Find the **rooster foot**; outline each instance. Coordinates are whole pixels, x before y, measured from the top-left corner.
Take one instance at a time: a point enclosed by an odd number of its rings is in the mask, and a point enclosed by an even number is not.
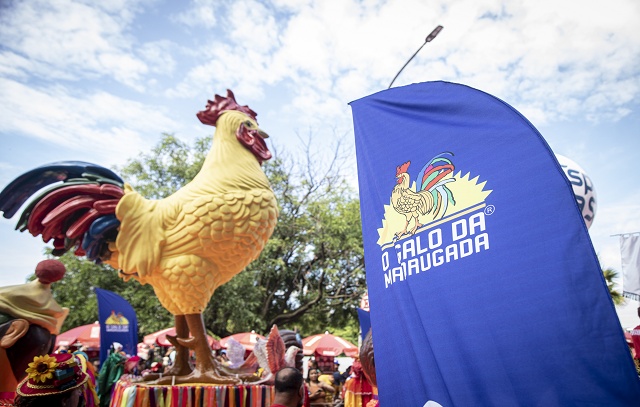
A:
[[[395,233],[394,237],[395,236],[398,239],[407,234],[406,228],[404,231],[399,232]]]
[[[176,356],[176,359],[174,365],[168,369],[162,374],[154,373],[150,373],[143,376],[142,381],[147,382],[156,381],[164,377],[177,376],[186,376],[190,374],[193,370],[188,362],[183,362],[183,358]],[[176,351],[181,353],[186,351],[183,346],[180,342],[181,340],[177,336],[167,335],[166,338],[172,345],[176,347]],[[159,384],[161,383],[154,382],[151,384]]]
[[[153,382],[148,384],[171,384],[172,379],[170,378],[173,376],[179,377],[183,377],[188,375],[192,373],[193,369],[187,365],[188,366],[179,366],[175,363],[171,368],[167,369],[163,374],[153,373],[146,374],[142,377],[142,381],[147,382]],[[164,379],[168,379],[168,383]]]
[[[202,372],[196,369],[186,376],[173,376],[169,377],[165,376],[155,381],[154,384],[167,385],[179,384],[198,383],[232,385],[241,384],[242,380],[236,377],[228,377],[220,376],[217,372],[213,371]]]
[[[176,338],[177,343],[179,343],[179,345],[183,346],[189,349],[195,349],[195,348],[197,341],[195,337],[191,337],[186,339],[180,338]]]
[[[417,223],[416,224],[410,232],[406,234],[413,235],[414,235],[416,231],[418,228],[423,226],[423,224]]]

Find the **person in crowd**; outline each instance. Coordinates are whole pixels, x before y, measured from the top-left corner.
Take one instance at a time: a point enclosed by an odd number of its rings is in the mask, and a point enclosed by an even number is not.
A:
[[[318,406],[328,406],[332,404],[333,395],[335,391],[333,387],[325,383],[318,380],[320,373],[319,369],[311,369],[308,373],[307,385],[309,389],[309,396],[311,407]]]
[[[301,337],[297,331],[290,330],[286,329],[279,330],[279,332],[287,350],[291,347],[296,347],[300,349],[296,355],[295,360],[295,364],[294,366],[299,372],[303,372],[303,360],[304,356],[302,351],[303,347],[302,341]],[[304,385],[304,396],[303,407],[310,407],[310,401],[308,396],[309,392],[305,381]]]
[[[122,350],[122,345],[116,342],[112,346],[112,351],[103,363],[98,376],[98,388],[100,403],[100,407],[108,407],[111,399],[111,392],[114,385],[120,378],[124,372],[124,365],[128,358],[126,356]]]
[[[68,309],[60,306],[53,297],[51,289],[51,284],[61,279],[66,271],[63,264],[56,260],[45,260],[37,264],[35,272],[37,279],[25,284],[4,287],[0,287],[0,404],[11,405],[14,400],[17,384],[26,377],[26,369],[35,356],[42,356],[53,352],[55,344],[55,335],[60,334],[60,329],[68,313]]]
[[[351,373],[352,371],[352,376],[346,380],[343,390],[344,407],[365,407],[373,397],[373,393],[372,386],[365,376],[362,370],[362,366],[359,360],[355,360],[352,366]]]
[[[140,366],[143,361],[139,356],[132,356],[125,361],[124,366],[124,373],[129,374],[133,376],[141,376],[141,370]]]
[[[339,395],[338,390],[338,386],[335,382],[334,380],[333,373],[323,373],[321,370],[320,373],[318,377],[318,381],[326,384],[334,389],[334,391],[331,395],[327,395],[326,400],[328,401],[332,401]]]
[[[90,367],[82,358],[82,354],[77,356],[70,353],[54,353],[48,355],[36,356],[26,369],[27,377],[18,384],[15,402],[15,407],[94,407],[97,402],[95,394],[91,389],[91,378],[85,369]]]
[[[316,359],[310,358],[307,363],[307,380],[308,378],[309,372],[312,370],[318,370],[318,363]]]
[[[296,368],[286,367],[277,372],[275,376],[275,392],[274,403],[270,407],[302,407],[304,398],[304,386],[303,377],[300,371]]]
[[[351,366],[350,366],[341,374],[339,370],[333,371],[334,386],[336,389],[336,396],[334,399],[338,398],[343,400],[343,388],[346,381],[350,376],[351,372]]]
[[[155,346],[154,344],[150,344],[148,350],[148,357],[146,365],[146,368],[151,368],[151,365],[155,362]]]

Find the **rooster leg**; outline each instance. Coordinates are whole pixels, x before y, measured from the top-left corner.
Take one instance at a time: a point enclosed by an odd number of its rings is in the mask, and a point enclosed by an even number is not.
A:
[[[149,381],[159,379],[163,376],[169,380],[167,377],[176,376],[185,376],[191,373],[192,369],[189,364],[189,350],[179,342],[178,338],[189,338],[189,328],[186,319],[184,315],[175,315],[176,336],[167,335],[167,339],[176,349],[175,361],[172,367],[166,370],[162,375],[154,373],[151,373],[144,376],[143,381]]]
[[[409,233],[411,235],[415,234],[416,230],[420,227],[424,225],[420,223],[419,222],[417,216],[415,219],[415,225]]]
[[[400,232],[395,233],[395,237],[398,238],[399,238],[406,234],[407,233],[407,229],[410,219],[407,219],[403,230]]]
[[[184,383],[201,383],[224,384],[239,384],[241,380],[231,377],[223,377],[220,373],[217,367],[210,348],[208,344],[203,320],[201,314],[189,314],[185,316],[192,337],[188,339],[177,338],[179,343],[195,351],[196,362],[194,370],[188,376],[175,377],[175,383],[181,384]]]

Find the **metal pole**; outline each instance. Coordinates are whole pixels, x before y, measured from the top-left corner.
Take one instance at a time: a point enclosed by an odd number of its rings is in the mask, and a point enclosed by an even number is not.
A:
[[[398,72],[393,79],[390,84],[388,88],[389,90],[399,75],[403,70],[409,63],[427,43],[433,40],[439,33],[443,28],[440,24],[426,37],[425,41],[420,47],[409,59]]]

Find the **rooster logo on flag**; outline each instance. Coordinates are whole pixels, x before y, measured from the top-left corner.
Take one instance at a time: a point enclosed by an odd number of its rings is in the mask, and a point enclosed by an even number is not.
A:
[[[419,227],[424,226],[419,220],[419,216],[433,213],[433,220],[446,214],[448,203],[455,205],[454,195],[446,184],[456,180],[448,176],[455,170],[452,161],[445,156],[454,156],[449,152],[443,152],[432,159],[422,168],[418,182],[419,187],[417,191],[410,189],[410,177],[407,171],[411,162],[406,162],[397,168],[396,172],[397,184],[393,189],[391,197],[392,206],[397,212],[405,216],[406,222],[403,230],[394,234],[398,238],[407,235],[413,235]],[[414,220],[414,227],[407,233],[407,228],[412,220]]]

